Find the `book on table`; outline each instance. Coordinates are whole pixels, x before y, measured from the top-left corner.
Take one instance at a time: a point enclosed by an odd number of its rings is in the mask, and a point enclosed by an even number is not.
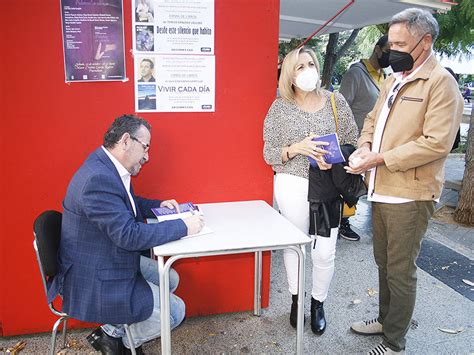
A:
[[[329,143],[328,145],[321,145],[317,147],[325,150],[329,152],[323,156],[324,159],[327,164],[333,164],[342,163],[346,161],[341,151],[340,146],[339,140],[337,134],[333,133],[324,136],[316,137],[311,140],[316,141],[321,141]],[[316,167],[317,165],[316,161],[312,158],[308,156],[311,166]]]
[[[156,219],[148,219],[147,222],[150,223],[157,223],[170,220],[180,219],[184,219],[191,216],[195,215],[199,215],[204,216],[198,205],[196,205],[191,202],[179,204],[179,208],[180,212],[178,213],[175,209],[171,209],[166,207],[159,207],[151,209],[153,213],[156,217]],[[202,230],[198,233],[186,236],[181,239],[186,238],[212,233],[212,229],[205,225]]]

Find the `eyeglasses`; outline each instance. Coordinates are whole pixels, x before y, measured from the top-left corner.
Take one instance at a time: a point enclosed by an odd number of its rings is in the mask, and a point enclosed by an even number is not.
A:
[[[150,145],[143,142],[137,138],[131,135],[130,134],[130,138],[135,141],[141,144],[143,148],[145,153],[149,151]]]
[[[398,90],[399,90],[400,82],[394,87],[392,95],[389,98],[387,104],[388,102],[388,107],[390,110],[394,102],[394,99],[396,95]]]

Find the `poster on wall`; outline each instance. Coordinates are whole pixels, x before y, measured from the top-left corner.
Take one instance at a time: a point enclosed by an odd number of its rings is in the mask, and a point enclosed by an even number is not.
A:
[[[62,25],[64,56],[66,82],[103,81],[125,81],[125,70],[123,19],[123,7],[122,0],[61,0]]]
[[[132,0],[132,30],[134,61],[135,93],[135,108],[137,112],[215,112],[215,67],[214,44],[214,0]]]
[[[134,5],[132,9],[133,13],[134,31],[133,41],[134,51],[141,52],[155,52],[161,54],[214,54],[214,0],[133,0]]]
[[[135,75],[136,79],[135,94],[136,100],[134,109],[138,112],[214,112],[215,86],[215,56],[164,55],[152,54],[141,54],[135,56]]]

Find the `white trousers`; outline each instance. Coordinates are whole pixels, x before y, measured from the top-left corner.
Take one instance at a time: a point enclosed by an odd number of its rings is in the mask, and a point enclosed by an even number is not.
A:
[[[310,227],[309,226],[308,179],[288,174],[275,174],[274,190],[275,198],[281,214],[307,235]],[[338,232],[338,228],[331,228],[330,237],[312,236],[311,250],[312,264],[312,297],[321,302],[325,301],[334,272],[336,245]],[[284,260],[289,287],[289,292],[293,295],[297,294],[298,286],[298,258],[296,252],[290,249],[284,249]]]

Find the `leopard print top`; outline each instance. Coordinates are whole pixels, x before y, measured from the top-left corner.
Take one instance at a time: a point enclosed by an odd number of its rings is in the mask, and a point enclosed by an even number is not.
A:
[[[322,108],[316,112],[307,112],[300,109],[297,105],[282,98],[277,98],[270,107],[264,122],[264,160],[270,165],[276,173],[284,173],[294,175],[308,179],[309,159],[303,155],[298,155],[283,164],[281,157],[283,148],[300,141],[311,134],[323,135],[334,133],[336,129],[330,97],[331,93],[326,90],[322,90],[322,94],[326,97],[326,102]],[[336,92],[335,97],[336,105],[339,118],[339,130],[338,135],[340,144],[351,144],[356,146],[358,135],[358,130],[352,113],[350,108],[342,95]]]

